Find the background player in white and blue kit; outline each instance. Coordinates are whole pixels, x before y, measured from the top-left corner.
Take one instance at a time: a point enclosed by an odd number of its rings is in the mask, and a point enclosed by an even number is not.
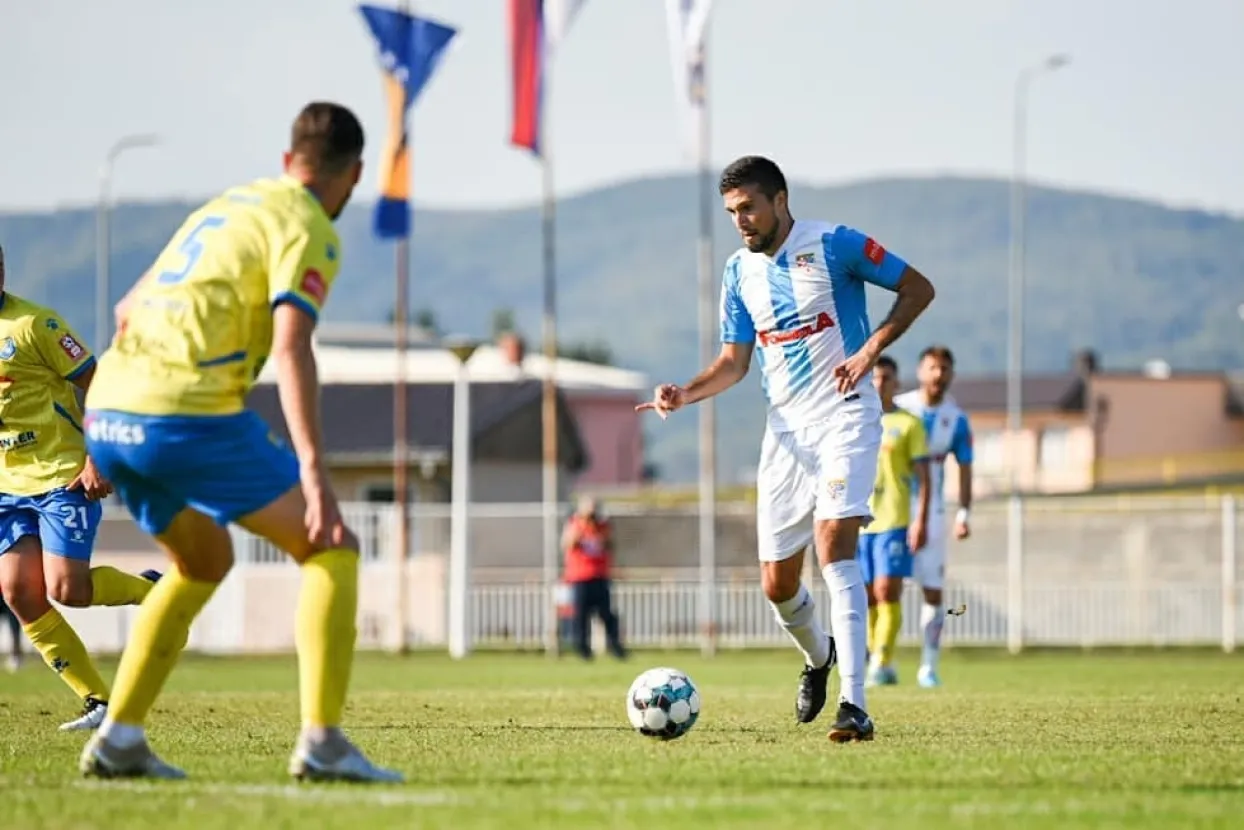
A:
[[[925,349],[921,354],[918,370],[919,387],[895,397],[895,404],[921,418],[925,428],[929,458],[930,500],[926,547],[915,557],[913,576],[922,589],[924,601],[921,614],[923,645],[921,665],[917,677],[918,684],[926,688],[940,685],[939,664],[942,631],[945,615],[943,611],[943,592],[948,538],[944,489],[946,457],[953,455],[958,467],[958,493],[960,506],[956,514],[953,531],[956,539],[965,539],[970,535],[969,515],[972,499],[972,433],[967,415],[947,393],[954,376],[954,358],[949,348],[935,345]]]
[[[871,519],[869,508],[881,437],[881,405],[869,374],[885,348],[895,341],[931,302],[935,292],[927,279],[877,242],[852,228],[809,220],[794,221],[788,209],[787,182],[777,165],[765,158],[748,155],[724,169],[718,188],[744,244],[726,263],[721,298],[722,350],[713,364],[686,385],[658,385],[652,401],[639,407],[663,415],[725,391],[746,376],[754,352],[760,365],[769,411],[757,478],[757,526],[763,590],[778,618],[805,656],[795,711],[800,722],[812,722],[825,706],[828,673],[840,656],[841,693],[839,710],[829,736],[834,741],[870,740],[875,730],[864,699],[868,602],[855,551],[860,528]],[[831,638],[818,622],[812,597],[800,580],[805,548],[813,542],[831,597]],[[898,293],[888,317],[871,332],[864,299],[866,282]]]

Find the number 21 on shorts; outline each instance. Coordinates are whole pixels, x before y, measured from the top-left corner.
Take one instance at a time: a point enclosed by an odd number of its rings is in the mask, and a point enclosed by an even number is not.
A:
[[[197,264],[204,251],[204,243],[200,237],[202,232],[218,228],[225,223],[225,218],[221,216],[206,216],[187,235],[179,246],[178,251],[186,258],[181,270],[167,270],[160,273],[157,278],[158,283],[167,285],[180,283],[189,275]]]
[[[65,505],[61,507],[63,526],[69,529],[90,530],[89,512],[86,506]]]

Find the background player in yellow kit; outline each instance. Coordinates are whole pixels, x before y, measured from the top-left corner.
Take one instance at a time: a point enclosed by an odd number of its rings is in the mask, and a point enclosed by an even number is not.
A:
[[[868,646],[870,659],[867,682],[872,685],[891,685],[897,682],[897,672],[893,665],[893,652],[902,623],[901,598],[904,579],[913,575],[913,555],[925,545],[930,493],[925,430],[920,419],[895,405],[898,370],[896,362],[888,356],[881,356],[873,371],[873,381],[882,403],[882,440],[874,489],[869,503],[873,520],[861,533],[857,548],[857,555],[869,596]],[[916,516],[912,516],[912,483],[917,487]]]
[[[291,758],[290,773],[300,778],[376,781],[401,781],[401,774],[372,765],[340,729],[353,658],[358,578],[358,543],[344,524],[324,465],[312,333],[340,265],[340,244],[333,226],[360,178],[364,137],[360,123],[348,109],[332,103],[311,103],[297,116],[284,160],[285,176],[230,189],[192,214],[118,309],[118,336],[103,357],[87,401],[88,447],[138,523],[157,538],[175,564],[143,603],[117,671],[109,714],[82,754],[81,771],[100,776],[184,777],[183,771],[160,760],[147,745],[143,724],[176,660],[190,626],[232,566],[233,554],[227,525],[235,522],[288,552],[301,566],[303,577],[296,618],[303,728]],[[275,439],[260,417],[244,408],[244,397],[267,358],[273,360],[293,451]]]
[[[89,566],[102,509],[99,500],[112,491],[86,454],[81,411],[75,389],[87,390],[95,373],[95,357],[57,313],[6,291],[4,253],[0,247],[0,586],[6,603],[45,662],[83,702],[82,716],[61,725],[63,731],[96,728],[107,709],[108,689],[78,635],[48,599],[69,607],[132,605],[141,603],[160,575],[152,570],[139,577],[108,566]]]

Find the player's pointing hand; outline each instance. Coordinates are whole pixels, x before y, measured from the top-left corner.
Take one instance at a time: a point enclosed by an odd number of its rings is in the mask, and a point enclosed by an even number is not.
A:
[[[636,411],[641,412],[650,410],[655,412],[663,419],[684,405],[685,401],[685,393],[683,389],[675,384],[661,384],[655,388],[652,400],[636,406]]]

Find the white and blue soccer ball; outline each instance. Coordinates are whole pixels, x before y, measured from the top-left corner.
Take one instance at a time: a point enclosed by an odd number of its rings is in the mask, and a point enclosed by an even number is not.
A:
[[[633,727],[642,735],[663,740],[677,739],[689,732],[698,720],[700,709],[700,696],[694,683],[685,673],[673,668],[660,667],[650,669],[639,675],[628,690],[626,704],[628,718]]]

